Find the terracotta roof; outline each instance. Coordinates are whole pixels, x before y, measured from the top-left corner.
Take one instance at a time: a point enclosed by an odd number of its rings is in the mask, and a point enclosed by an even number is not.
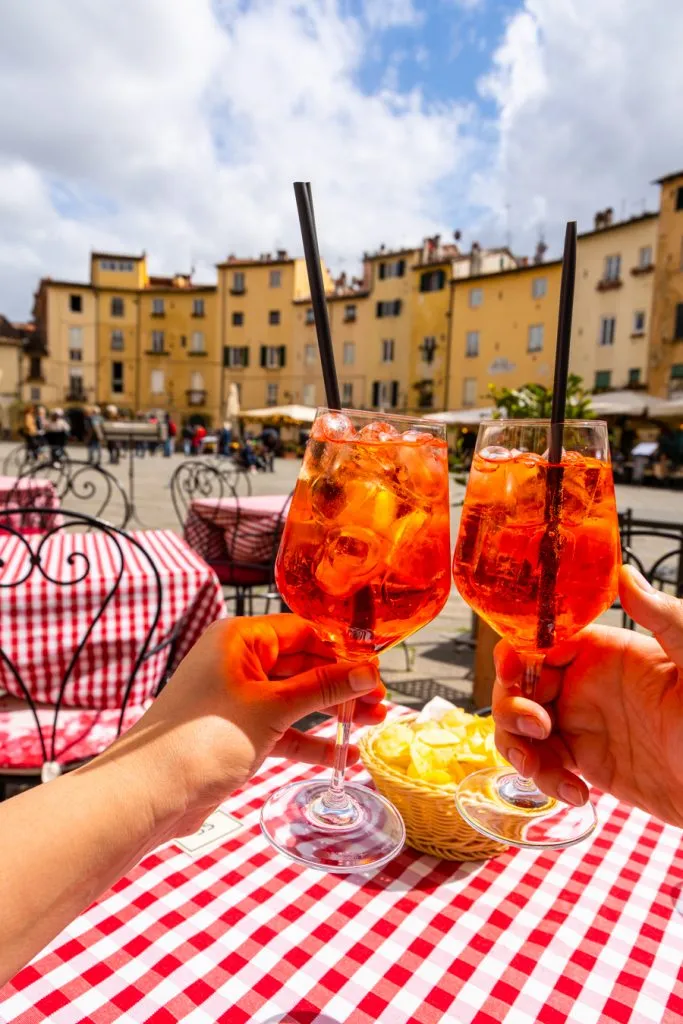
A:
[[[545,261],[539,264],[531,262],[525,265],[516,266],[512,268],[458,278],[451,279],[451,285],[467,285],[474,281],[489,280],[495,281],[508,276],[525,272],[539,273],[548,268],[561,266],[562,261],[559,259],[549,261]]]
[[[269,266],[294,264],[296,258],[290,257],[286,254],[280,258],[277,255],[267,254],[267,258],[241,258],[230,255],[224,262],[216,264],[217,268],[236,268],[254,266]]]
[[[672,172],[664,176],[654,180],[653,184],[663,184],[675,179],[683,177],[683,170],[678,170],[680,171]]]
[[[577,238],[582,239],[590,237],[594,235],[603,235],[617,229],[632,226],[640,222],[656,219],[660,215],[655,211],[646,211],[645,213],[631,217],[631,218],[613,223],[601,228],[594,229],[584,232],[578,234]]]
[[[99,252],[91,251],[91,258],[103,258],[123,260],[134,261],[141,261],[145,259],[146,255],[145,251],[140,255],[134,255],[110,252]]]
[[[422,247],[418,246],[413,246],[408,248],[403,248],[395,250],[390,250],[378,251],[374,253],[367,252],[363,254],[363,259],[370,261],[389,259],[400,256],[412,255]]]

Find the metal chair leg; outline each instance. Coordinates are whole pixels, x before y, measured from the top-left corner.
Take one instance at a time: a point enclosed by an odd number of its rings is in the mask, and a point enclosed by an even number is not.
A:
[[[238,587],[236,588],[235,603],[235,612],[236,616],[243,616],[245,613],[245,595],[243,589]]]

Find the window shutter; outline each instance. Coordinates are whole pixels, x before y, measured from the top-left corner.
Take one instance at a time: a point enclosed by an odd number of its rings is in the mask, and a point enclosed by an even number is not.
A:
[[[420,292],[424,292],[428,291],[429,285],[429,273],[423,273],[420,278]]]
[[[264,368],[267,366],[267,347],[263,345],[260,348],[260,366]]]
[[[380,300],[376,304],[376,317],[380,319],[383,315],[383,304]]]
[[[374,381],[372,385],[372,403],[373,407],[379,407],[380,387],[380,381]]]
[[[676,305],[676,312],[675,329],[674,338],[678,339],[683,338],[683,302]]]
[[[392,381],[391,386],[391,404],[392,408],[396,408],[398,404],[399,382],[397,381]]]
[[[398,276],[400,277],[404,276],[405,270],[405,260],[401,258],[398,262]]]
[[[242,364],[245,368],[249,366],[249,348],[250,347],[246,346],[242,348]]]
[[[401,312],[402,304],[402,300],[399,299],[394,301],[394,315],[398,316]]]
[[[282,369],[286,364],[286,346],[283,345],[279,347],[279,365]]]
[[[379,270],[378,275],[380,280],[385,278],[386,274],[386,265],[383,261],[379,265]]]
[[[440,290],[444,288],[445,284],[445,271],[441,269],[437,271],[438,289]]]
[[[223,350],[223,367],[229,367],[229,347],[224,345]]]

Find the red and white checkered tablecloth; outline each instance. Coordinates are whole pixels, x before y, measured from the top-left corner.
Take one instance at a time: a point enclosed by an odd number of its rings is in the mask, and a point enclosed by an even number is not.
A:
[[[511,851],[486,863],[457,865],[406,850],[375,877],[327,875],[295,865],[269,848],[258,827],[260,806],[274,789],[295,779],[314,776],[318,770],[268,760],[252,783],[223,806],[244,825],[215,851],[193,859],[172,844],[147,857],[69,927],[0,993],[0,1019],[6,1024],[110,1024],[114,1021],[201,1024],[497,1024],[678,1024],[683,1017],[683,917],[674,911],[674,902],[683,885],[683,833],[607,796],[595,796],[600,825],[592,839],[565,851]]]
[[[209,562],[216,562],[231,557],[236,561],[257,566],[269,562],[273,553],[276,530],[280,521],[284,522],[282,512],[289,499],[289,495],[262,495],[235,498],[197,499],[192,502],[184,527],[184,536],[189,545]]]
[[[8,585],[25,577],[28,567],[26,546],[15,536],[0,538],[0,616],[2,623],[0,643],[36,701],[51,703],[57,701],[59,685],[74,653],[115,584],[123,555],[123,572],[120,583],[77,660],[62,702],[67,706],[83,708],[120,708],[125,684],[152,622],[157,605],[157,586],[153,571],[143,555],[121,538],[121,556],[112,537],[102,532],[72,533],[60,531],[46,540],[41,551],[45,575],[36,569],[16,587]],[[169,636],[174,626],[181,622],[174,661],[177,665],[212,621],[226,614],[221,588],[214,573],[179,536],[169,530],[136,532],[131,535],[153,559],[161,580],[161,614],[150,645],[150,649]],[[139,666],[128,703],[142,706],[158,686],[169,652],[164,649]],[[0,688],[21,699],[24,694],[4,662],[0,660]],[[32,536],[25,539],[35,552],[42,538]]]
[[[57,509],[59,505],[59,497],[52,481],[44,478],[21,478],[0,475],[0,521],[14,529],[36,528],[46,530],[57,524],[56,517],[47,517],[41,514],[13,516],[9,519],[2,516],[2,509],[10,507],[25,508],[34,506],[43,509]]]

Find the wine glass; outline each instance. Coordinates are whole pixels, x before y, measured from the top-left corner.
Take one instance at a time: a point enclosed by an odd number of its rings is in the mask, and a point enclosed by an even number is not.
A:
[[[616,595],[621,554],[619,532],[606,422],[600,421],[566,421],[563,425],[563,448],[561,465],[549,465],[550,420],[495,420],[480,424],[453,561],[454,583],[465,601],[515,648],[523,663],[522,695],[532,699],[547,650],[572,637],[611,606]],[[572,845],[592,833],[597,821],[592,803],[573,808],[542,793],[535,784],[507,767],[475,772],[460,783],[456,798],[461,815],[480,833],[514,846],[554,848]]]
[[[450,589],[449,563],[450,553],[448,461],[444,426],[422,420],[357,411],[320,409],[317,413],[284,530],[275,569],[278,588],[291,610],[308,621],[341,659],[366,661],[400,642],[433,619],[444,608]],[[340,706],[332,778],[293,783],[275,792],[262,809],[261,828],[274,846],[302,864],[334,872],[367,871],[381,866],[398,854],[405,840],[404,822],[392,804],[370,788],[343,781],[354,701]]]

